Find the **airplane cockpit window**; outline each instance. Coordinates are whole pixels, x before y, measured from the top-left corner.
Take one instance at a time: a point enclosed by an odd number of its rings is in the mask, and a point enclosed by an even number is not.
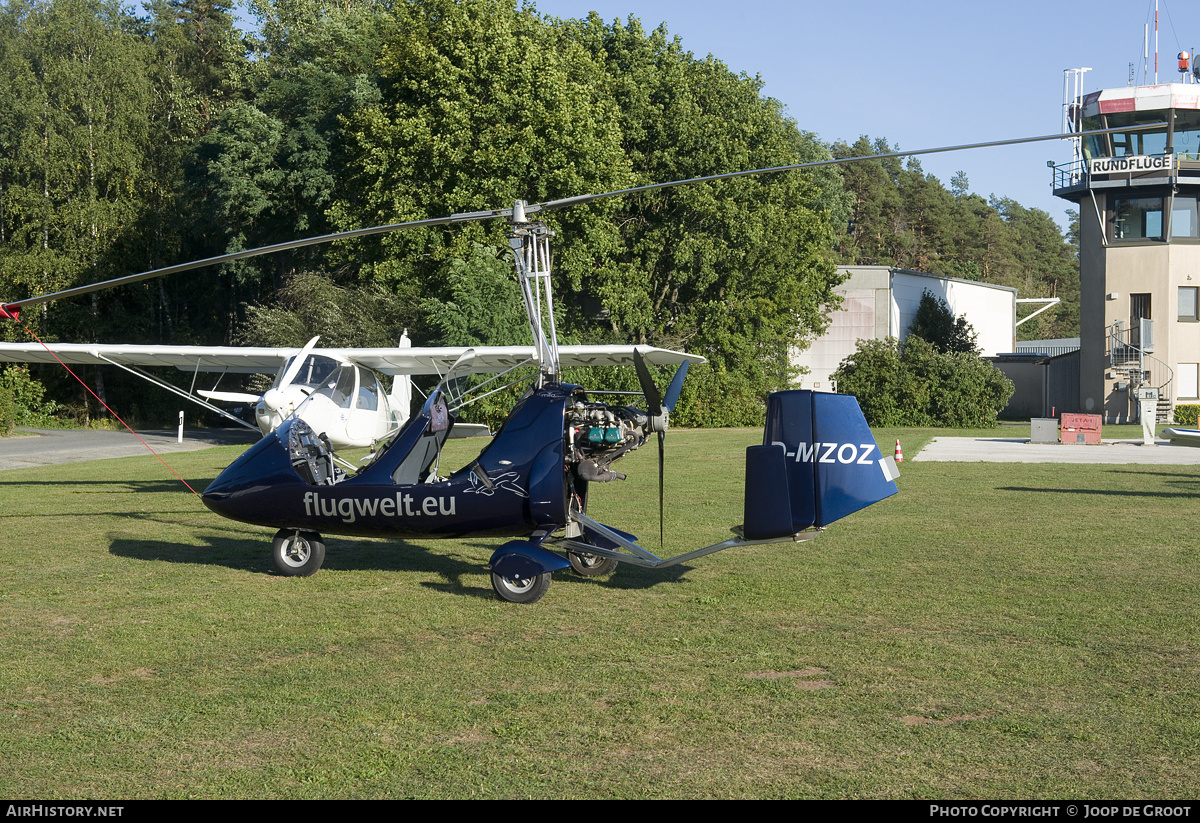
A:
[[[356,373],[355,367],[347,365],[338,368],[335,374],[328,375],[323,384],[315,393],[329,398],[338,406],[344,408],[351,408],[355,397]]]
[[[293,384],[309,386],[315,388],[324,384],[326,380],[339,366],[338,362],[334,359],[324,355],[310,354],[306,359],[293,380]],[[289,369],[295,357],[288,360],[284,367],[277,373],[272,387],[279,388],[282,379]]]
[[[359,386],[355,404],[355,408],[373,411],[379,409],[379,398],[382,393],[378,381],[371,372],[359,366]]]

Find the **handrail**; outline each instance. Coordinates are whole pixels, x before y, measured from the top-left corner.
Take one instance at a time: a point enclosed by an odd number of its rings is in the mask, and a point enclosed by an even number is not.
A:
[[[1128,369],[1133,365],[1137,364],[1137,376],[1131,389],[1135,389],[1147,384],[1158,389],[1160,399],[1171,399],[1170,389],[1173,382],[1173,370],[1166,362],[1145,351],[1138,345],[1131,341],[1133,328],[1124,329],[1118,320],[1108,327],[1108,360],[1113,368]]]

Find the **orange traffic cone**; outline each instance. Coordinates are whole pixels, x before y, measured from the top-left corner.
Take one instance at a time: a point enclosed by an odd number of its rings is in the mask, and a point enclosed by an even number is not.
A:
[[[900,443],[900,442],[897,438],[895,446],[894,459],[896,463],[902,463],[904,459]]]

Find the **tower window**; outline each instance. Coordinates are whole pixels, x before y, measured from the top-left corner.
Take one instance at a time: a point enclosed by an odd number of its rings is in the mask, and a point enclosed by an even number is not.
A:
[[[1200,287],[1178,287],[1178,321],[1200,321],[1200,302],[1198,298],[1200,294]]]
[[[1163,198],[1115,198],[1113,214],[1113,239],[1120,240],[1155,239],[1161,240],[1163,236]]]
[[[1198,199],[1194,197],[1175,196],[1173,200],[1170,231],[1172,238],[1195,238],[1200,237],[1200,220],[1198,220]]]

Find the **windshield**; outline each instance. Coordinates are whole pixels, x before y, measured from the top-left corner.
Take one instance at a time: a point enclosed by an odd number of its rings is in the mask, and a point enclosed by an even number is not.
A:
[[[356,371],[354,366],[346,365],[338,368],[336,373],[327,375],[324,384],[313,394],[328,397],[338,406],[344,408],[352,408],[354,403],[356,383]]]
[[[327,382],[327,378],[339,367],[337,361],[327,356],[318,354],[309,354],[292,382],[296,385],[305,385],[315,389]],[[288,371],[295,357],[289,359],[277,374],[272,387],[279,388],[283,377]]]

